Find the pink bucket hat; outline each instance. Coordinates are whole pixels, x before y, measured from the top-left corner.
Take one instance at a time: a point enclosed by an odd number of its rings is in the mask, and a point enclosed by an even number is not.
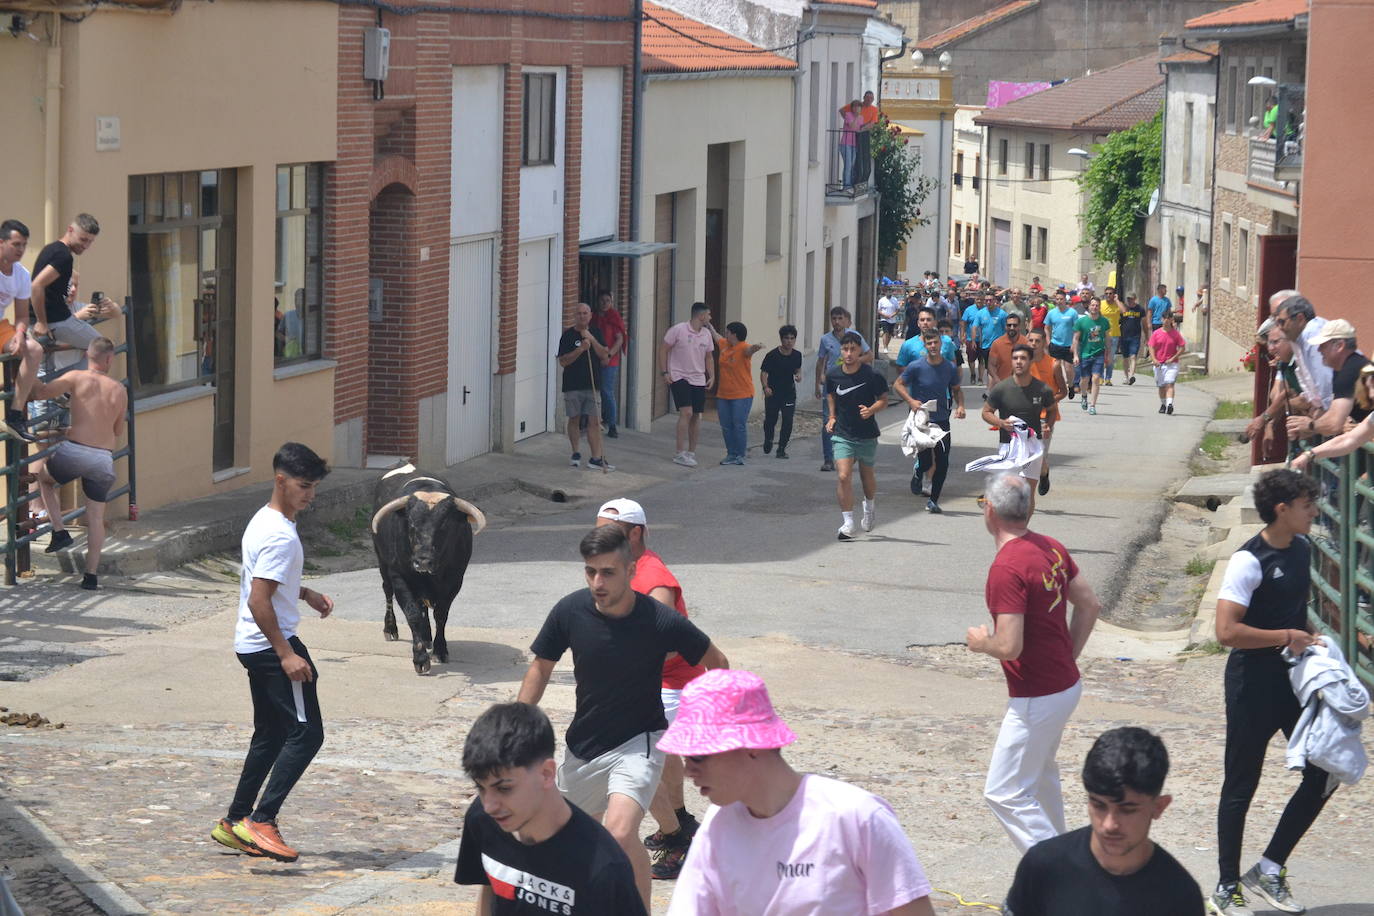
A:
[[[796,736],[773,710],[765,684],[757,675],[744,670],[712,669],[688,683],[682,693],[677,717],[656,746],[664,752],[686,756],[702,756],[740,749],[770,749],[782,747],[796,741]]]

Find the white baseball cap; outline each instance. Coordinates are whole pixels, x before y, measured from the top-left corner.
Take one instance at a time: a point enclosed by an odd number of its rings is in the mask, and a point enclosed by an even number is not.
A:
[[[643,508],[638,502],[625,498],[617,498],[604,503],[600,508],[597,514],[597,518],[604,518],[624,522],[630,524],[647,526],[647,519]]]

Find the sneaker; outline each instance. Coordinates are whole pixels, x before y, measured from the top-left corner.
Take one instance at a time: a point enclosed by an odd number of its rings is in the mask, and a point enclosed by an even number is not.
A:
[[[1080,406],[1082,410],[1087,410],[1089,406],[1085,395],[1080,402]]]
[[[1097,413],[1095,405],[1088,408],[1088,413],[1091,415],[1096,415]]]
[[[876,505],[872,508],[865,508],[862,514],[860,526],[864,532],[871,532],[874,527],[876,519]]]
[[[292,862],[298,859],[299,853],[284,842],[277,827],[274,822],[254,822],[247,817],[232,826],[235,837],[245,844],[252,846],[268,858],[283,862]]]
[[[910,491],[913,495],[918,496],[927,495],[924,484],[924,476],[916,472],[911,478],[910,483]]]
[[[618,438],[618,431],[616,425],[613,424],[608,426],[605,432],[605,437],[613,439]]]
[[[1288,885],[1286,868],[1280,870],[1278,875],[1264,874],[1257,863],[1241,877],[1241,884],[1280,912],[1289,913],[1305,913],[1306,907],[1293,899]]]
[[[928,499],[926,506],[926,512],[933,514],[943,514],[943,511],[937,502],[933,499]]]
[[[1051,487],[1049,474],[1046,473],[1040,476],[1037,491],[1038,495],[1042,496],[1047,495]]]
[[[697,465],[697,457],[694,451],[688,451],[685,453],[687,457],[692,463],[692,467]]]
[[[570,458],[570,466],[576,468],[580,468],[582,456],[581,456],[580,452],[573,452]]]
[[[1166,414],[1171,415],[1174,413],[1174,405],[1170,404],[1166,406]]]
[[[1136,378],[1134,375],[1128,377],[1127,382],[1128,387],[1135,384]]]
[[[790,457],[786,451],[784,447],[779,447],[775,456],[775,458],[780,459],[789,459]]]
[[[764,441],[762,448],[764,454],[771,454],[773,445],[771,441]]]
[[[843,541],[853,540],[857,532],[857,529],[852,520],[841,525],[838,530],[838,540]]]
[[[824,461],[820,468],[820,471],[825,472],[832,472],[835,470],[833,461],[828,460]]]
[[[1113,384],[1111,379],[1103,379],[1102,385],[1110,388]]]
[[[686,846],[661,849],[652,864],[651,869],[652,878],[656,880],[674,880],[679,876],[686,859],[690,841]]]
[[[73,543],[73,539],[70,533],[66,529],[53,532],[50,538],[50,542],[45,549],[45,553],[53,553],[67,548]]]
[[[695,460],[690,457],[688,453],[684,451],[679,453],[673,458],[673,462],[679,465],[690,467],[696,466]]]
[[[1206,899],[1206,912],[1215,916],[1254,916],[1253,911],[1248,908],[1244,897],[1238,885],[1219,885],[1213,894]]]
[[[743,463],[743,461],[735,456],[731,455],[728,455],[718,463],[723,466],[734,465],[738,465]]]
[[[587,463],[589,469],[595,468],[607,473],[616,469],[603,457],[589,459]]]
[[[1161,402],[1158,413],[1162,414],[1166,414],[1166,405]]]
[[[657,852],[662,850],[680,848],[685,849],[689,847],[699,824],[694,818],[689,822],[679,818],[679,829],[673,833],[665,833],[660,829],[643,840],[646,849]]]
[[[0,420],[0,433],[31,443],[37,441],[37,437],[27,429],[27,419],[23,411],[16,409],[6,411],[5,420]]]
[[[97,575],[92,573],[85,573],[80,587],[85,590],[98,590],[98,584]]]
[[[213,840],[231,850],[255,857],[263,857],[264,853],[260,850],[241,841],[233,831],[233,823],[226,818],[221,818],[216,824],[210,835]]]

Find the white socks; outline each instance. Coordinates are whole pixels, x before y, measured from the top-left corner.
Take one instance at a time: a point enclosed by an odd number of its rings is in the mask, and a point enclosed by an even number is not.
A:
[[[844,525],[848,526],[852,526],[853,522],[853,511],[842,511],[842,517]]]
[[[1165,400],[1166,407],[1168,406],[1172,406],[1174,399],[1171,397],[1167,397]]]

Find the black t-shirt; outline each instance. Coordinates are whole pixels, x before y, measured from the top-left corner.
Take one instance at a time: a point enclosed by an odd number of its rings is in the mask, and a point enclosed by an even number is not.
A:
[[[802,354],[794,348],[790,354],[783,355],[780,348],[774,348],[765,355],[761,365],[761,371],[767,375],[768,385],[773,391],[773,397],[788,400],[794,400],[796,395],[795,373],[802,367]]]
[[[495,916],[543,916],[551,913],[568,916],[647,916],[627,856],[606,829],[570,802],[572,817],[556,834],[541,843],[525,845],[497,825],[484,810],[480,799],[470,806],[465,817],[454,880],[463,885],[489,884],[493,892]]]
[[[1307,629],[1307,607],[1310,585],[1310,543],[1305,536],[1295,535],[1287,548],[1279,549],[1269,544],[1260,534],[1256,534],[1235,553],[1228,564],[1219,597],[1246,606],[1246,611],[1241,620],[1245,625],[1266,630]]]
[[[979,266],[978,261],[974,259],[970,259],[965,262],[963,266],[963,272],[966,274],[970,274],[977,273]]]
[[[1353,353],[1347,357],[1341,368],[1333,373],[1332,387],[1334,399],[1354,398],[1361,370],[1370,361],[1358,353]],[[1371,411],[1361,408],[1358,403],[1353,403],[1350,418],[1356,422],[1361,422]]]
[[[554,606],[530,648],[537,657],[555,662],[570,648],[573,654],[576,689],[576,712],[565,736],[569,750],[579,759],[589,761],[639,734],[667,728],[660,692],[663,666],[667,653],[678,652],[691,666],[699,663],[710,645],[709,637],[682,615],[646,595],[637,594],[632,612],[621,618],[608,617],[597,610],[590,590],[584,589],[568,595]]]
[[[860,364],[854,374],[845,373],[843,366],[834,367],[827,373],[825,390],[827,394],[834,394],[836,404],[834,434],[851,440],[878,439],[880,432],[875,416],[865,419],[859,413],[861,407],[872,405],[888,392],[888,385],[884,377],[875,372],[869,364]]]
[[[1004,419],[1019,417],[1039,435],[1041,434],[1042,412],[1055,404],[1054,392],[1038,379],[1034,378],[1023,388],[1012,377],[999,382],[988,395],[988,404]],[[1010,441],[1010,434],[1003,430],[1000,434],[1000,442]]]
[[[572,352],[583,349],[589,351],[564,367],[562,389],[566,392],[593,389],[597,387],[590,371],[594,365],[599,374],[601,362],[594,350],[584,342],[581,332],[572,326],[564,331],[560,339],[557,355],[560,357]],[[590,334],[604,346],[605,342],[601,332],[593,327],[589,327]]]
[[[1021,860],[1003,907],[1003,916],[1076,916],[1080,914],[1107,914],[1125,916],[1201,916],[1204,910],[1203,896],[1197,881],[1166,851],[1157,845],[1149,862],[1131,875],[1114,875],[1102,868],[1090,850],[1091,827],[1084,827],[1041,842],[1031,848]]]
[[[50,324],[65,320],[71,316],[66,299],[73,271],[74,259],[70,248],[59,239],[47,245],[40,252],[34,264],[32,274],[35,278],[47,267],[51,265],[56,271],[59,277],[45,288],[46,320]],[[30,322],[37,320],[31,305],[30,310]]]
[[[1122,338],[1137,338],[1141,336],[1145,309],[1138,304],[1133,308],[1122,301],[1119,323]]]

